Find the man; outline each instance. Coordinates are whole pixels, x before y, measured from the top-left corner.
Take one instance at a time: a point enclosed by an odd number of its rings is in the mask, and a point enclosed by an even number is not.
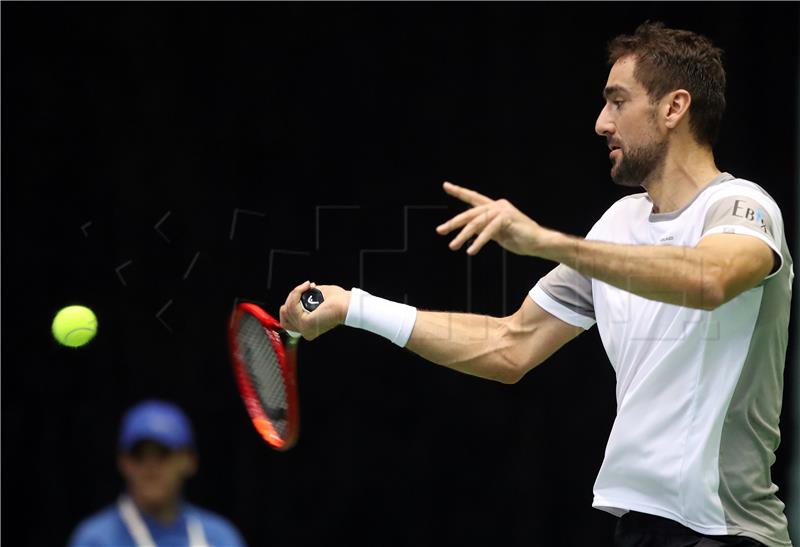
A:
[[[123,418],[119,441],[118,467],[126,482],[126,491],[117,502],[81,523],[73,534],[70,543],[72,547],[180,546],[205,547],[238,547],[244,544],[237,530],[224,518],[184,502],[181,496],[183,483],[198,470],[192,430],[188,417],[177,406],[163,401],[152,400],[140,403],[129,410]]]
[[[604,92],[605,104],[596,122],[596,132],[608,141],[612,180],[623,186],[641,186],[647,192],[628,196],[613,204],[584,239],[543,228],[503,199],[497,200],[446,182],[443,190],[472,207],[436,228],[443,235],[461,229],[449,246],[456,251],[474,237],[466,252],[473,256],[491,239],[513,253],[544,258],[560,264],[537,283],[516,313],[504,318],[424,311],[378,298],[356,288],[349,292],[335,286],[320,286],[326,301],[312,313],[303,313],[299,296],[314,284],[307,282],[293,289],[281,310],[281,322],[310,340],[341,323],[375,332],[433,362],[470,374],[512,384],[595,322],[617,377],[617,414],[594,490],[594,506],[620,517],[614,541],[617,546],[759,545],[790,546],[787,524],[769,472],[780,437],[779,425],[793,270],[778,206],[760,186],[717,170],[712,150],[725,105],[725,79],[720,50],[697,34],[645,22],[632,36],[620,36],[609,44],[610,73]]]

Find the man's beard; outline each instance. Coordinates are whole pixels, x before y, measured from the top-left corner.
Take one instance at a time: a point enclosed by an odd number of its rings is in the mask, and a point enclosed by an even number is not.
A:
[[[612,166],[611,175],[613,182],[618,185],[628,187],[635,187],[643,185],[650,179],[659,174],[663,168],[667,152],[666,139],[659,139],[635,149],[630,149],[623,152],[617,166]]]

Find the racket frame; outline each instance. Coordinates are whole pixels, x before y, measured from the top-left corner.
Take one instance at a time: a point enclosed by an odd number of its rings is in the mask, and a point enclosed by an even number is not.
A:
[[[274,449],[280,451],[287,451],[296,444],[299,434],[299,405],[296,375],[296,356],[299,337],[291,335],[271,316],[256,304],[244,302],[237,305],[231,317],[228,334],[231,360],[238,389],[254,427],[265,441]],[[247,367],[241,358],[237,338],[239,324],[245,314],[249,314],[258,320],[265,331],[265,335],[271,344],[277,358],[286,394],[287,415],[285,436],[281,437],[272,422],[267,416],[262,406],[260,398],[247,371]]]

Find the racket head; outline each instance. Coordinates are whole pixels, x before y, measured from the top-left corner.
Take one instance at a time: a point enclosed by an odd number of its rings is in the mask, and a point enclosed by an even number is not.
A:
[[[288,335],[276,320],[257,305],[250,303],[239,303],[232,313],[229,324],[229,343],[232,366],[238,389],[254,427],[266,442],[273,448],[285,452],[296,444],[299,432],[299,408],[296,377],[296,362],[297,338]]]

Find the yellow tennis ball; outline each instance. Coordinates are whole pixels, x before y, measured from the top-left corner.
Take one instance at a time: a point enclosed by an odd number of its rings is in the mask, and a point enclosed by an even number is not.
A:
[[[52,331],[53,335],[58,342],[63,345],[76,348],[82,346],[91,341],[97,331],[97,320],[95,315],[92,310],[86,307],[78,305],[73,305],[61,309],[56,315],[52,324]]]

